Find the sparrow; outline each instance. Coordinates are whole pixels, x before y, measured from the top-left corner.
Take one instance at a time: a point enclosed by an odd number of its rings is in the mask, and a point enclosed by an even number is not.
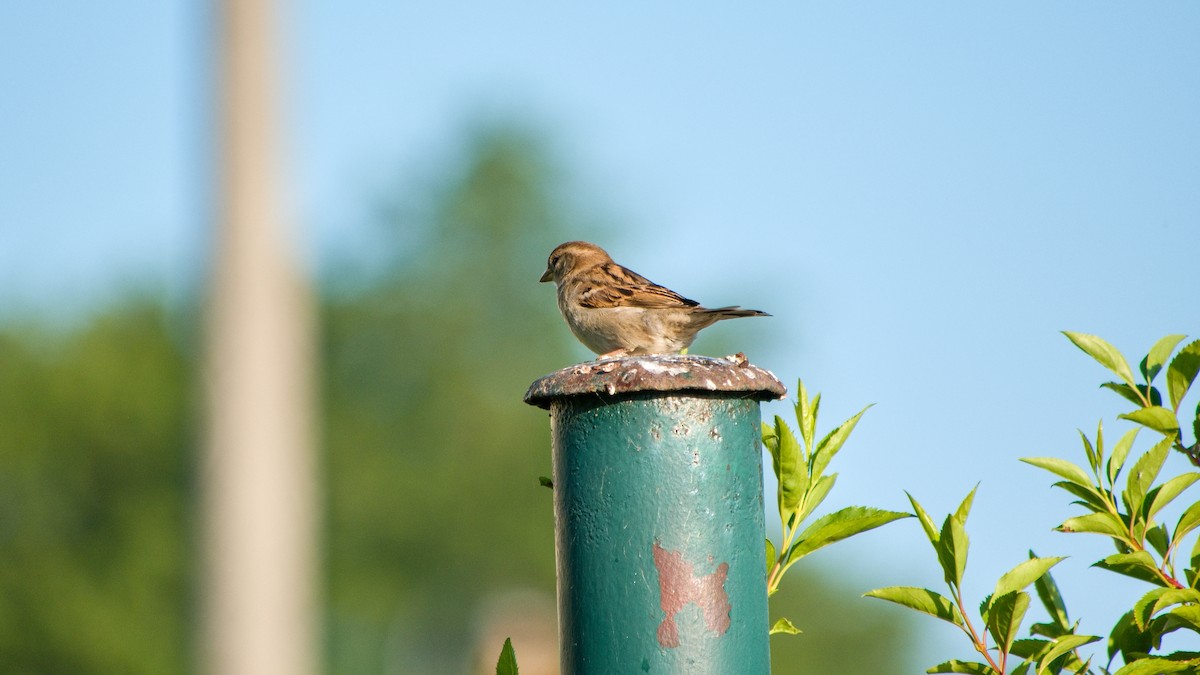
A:
[[[583,344],[602,358],[644,354],[677,353],[687,350],[699,331],[718,321],[732,318],[770,315],[760,311],[732,306],[709,309],[618,264],[600,247],[584,241],[572,241],[560,245],[551,252],[541,282],[555,281],[558,306],[571,331]]]

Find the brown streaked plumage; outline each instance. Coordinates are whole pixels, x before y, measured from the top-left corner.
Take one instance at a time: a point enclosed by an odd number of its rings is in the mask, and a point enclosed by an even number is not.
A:
[[[742,317],[770,315],[760,311],[733,306],[709,309],[618,264],[601,248],[588,242],[572,241],[556,247],[549,256],[546,270],[539,281],[556,283],[559,308],[572,332],[583,344],[601,357],[680,352],[690,345],[699,331],[720,320]]]

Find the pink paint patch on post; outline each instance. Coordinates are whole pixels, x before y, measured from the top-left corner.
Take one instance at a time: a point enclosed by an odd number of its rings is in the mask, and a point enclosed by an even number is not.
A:
[[[653,558],[659,575],[660,595],[660,604],[665,616],[657,631],[657,641],[663,648],[674,648],[679,646],[678,628],[675,621],[676,614],[689,603],[694,603],[703,613],[706,627],[718,636],[722,635],[729,629],[731,607],[724,586],[729,566],[727,562],[721,563],[714,572],[697,578],[692,564],[685,561],[681,551],[668,551],[655,542],[653,548]]]

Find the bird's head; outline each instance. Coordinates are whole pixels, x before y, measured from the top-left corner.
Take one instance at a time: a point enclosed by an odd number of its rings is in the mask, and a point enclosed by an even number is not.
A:
[[[560,245],[553,250],[548,258],[546,270],[540,278],[539,282],[559,281],[573,270],[584,269],[611,261],[610,256],[600,247],[585,241],[571,241]]]

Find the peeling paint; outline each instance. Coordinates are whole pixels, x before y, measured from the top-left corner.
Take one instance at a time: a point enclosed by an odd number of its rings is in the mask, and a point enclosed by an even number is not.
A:
[[[653,559],[659,575],[660,605],[665,615],[657,630],[657,641],[663,648],[676,648],[681,644],[675,619],[676,614],[688,604],[694,603],[702,612],[707,629],[719,637],[727,632],[731,623],[730,617],[731,607],[724,585],[728,574],[729,564],[723,561],[712,574],[700,576],[696,575],[692,564],[684,560],[682,552],[666,550],[657,541],[653,545]]]

